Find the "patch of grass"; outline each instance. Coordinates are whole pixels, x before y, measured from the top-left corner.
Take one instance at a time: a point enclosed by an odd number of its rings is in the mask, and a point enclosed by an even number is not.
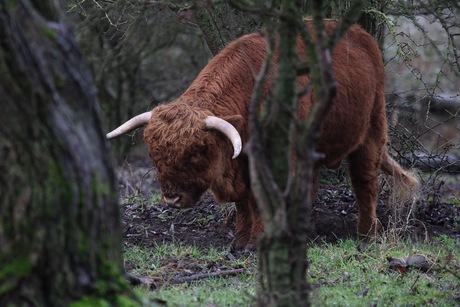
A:
[[[368,306],[373,305],[417,306],[424,305],[448,306],[457,304],[460,293],[459,267],[460,259],[459,255],[453,257],[452,250],[456,247],[457,252],[459,241],[446,237],[442,237],[429,244],[415,244],[403,242],[396,245],[380,244],[375,243],[365,247],[365,251],[359,251],[360,243],[351,240],[343,241],[337,244],[327,244],[320,246],[314,246],[309,249],[310,268],[309,273],[309,279],[315,290],[312,295],[312,305]],[[428,273],[416,269],[408,270],[404,276],[400,272],[389,270],[387,257],[406,257],[414,254],[421,254],[434,261],[436,265]],[[452,266],[452,270],[448,270],[448,265]]]
[[[449,197],[446,201],[446,202],[456,206],[460,207],[460,200],[459,198],[455,196],[453,196]]]
[[[173,306],[195,306],[208,305],[225,306],[248,305],[255,293],[254,280],[255,267],[253,255],[234,257],[226,250],[213,247],[203,249],[196,246],[186,246],[174,243],[170,243],[149,248],[134,246],[125,249],[125,264],[132,274],[150,277],[155,281],[156,289],[150,291],[138,286],[140,294],[150,300],[162,300]],[[239,270],[244,268],[244,272],[233,275],[200,278],[190,282],[177,283],[181,278],[225,271]]]
[[[144,196],[140,193],[134,193],[129,195],[121,197],[120,200],[121,205],[133,204],[137,203],[142,205],[143,206],[146,201]]]
[[[120,201],[121,205],[136,204],[138,204],[142,210],[147,206],[154,206],[160,203],[161,203],[161,193],[153,191],[152,191],[149,197],[147,198],[141,193],[135,193],[125,196],[121,196]]]
[[[313,306],[368,306],[372,305],[383,306],[393,305],[416,306],[422,305],[435,306],[451,306],[460,304],[460,240],[445,236],[441,236],[428,243],[397,242],[383,239],[383,243],[364,244],[353,240],[344,240],[336,244],[320,243],[312,243],[308,250],[309,264],[308,280],[312,286],[311,299]],[[126,262],[132,267],[132,273],[151,277],[158,282],[155,290],[151,291],[139,288],[140,293],[148,298],[166,301],[169,306],[248,306],[254,301],[257,285],[255,255],[231,256],[227,249],[209,248],[199,248],[195,246],[183,246],[179,244],[165,244],[149,249],[138,247],[129,247],[125,253]],[[387,257],[407,257],[415,254],[425,255],[433,264],[428,272],[416,269],[408,269],[404,275],[389,268]],[[212,272],[236,269],[244,269],[244,272],[231,276],[215,276],[182,283],[176,283],[177,278]]]
[[[148,203],[151,205],[155,205],[161,203],[161,193],[159,192],[152,191],[148,200]]]
[[[206,280],[193,282],[185,284],[173,285],[167,285],[154,292],[146,291],[145,289],[139,290],[145,295],[150,299],[162,300],[167,302],[168,306],[248,306],[254,300],[255,292],[254,278],[246,273],[235,277],[219,278],[210,278]]]

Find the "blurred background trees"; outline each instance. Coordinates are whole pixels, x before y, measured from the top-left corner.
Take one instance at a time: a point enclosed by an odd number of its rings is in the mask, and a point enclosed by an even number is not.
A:
[[[167,102],[180,95],[194,79],[199,72],[207,63],[209,59],[229,42],[244,34],[252,32],[260,27],[260,22],[257,16],[236,10],[227,2],[216,4],[198,1],[196,7],[192,2],[182,1],[99,1],[93,0],[81,1],[67,0],[68,12],[72,19],[79,42],[94,76],[99,92],[102,108],[106,116],[107,130],[118,125],[134,115],[152,108],[159,103]],[[121,159],[133,143],[137,142],[139,136],[135,136],[130,140],[126,138],[113,143],[117,156]]]

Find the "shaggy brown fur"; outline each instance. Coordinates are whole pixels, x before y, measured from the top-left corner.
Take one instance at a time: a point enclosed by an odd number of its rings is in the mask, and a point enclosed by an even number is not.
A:
[[[255,77],[260,70],[266,54],[267,42],[261,34],[252,34],[243,37],[230,44],[207,65],[183,95],[172,103],[156,107],[152,112],[152,117],[144,133],[145,140],[148,145],[151,157],[158,171],[163,197],[180,199],[180,208],[194,206],[206,190],[210,190],[220,202],[235,202],[237,209],[235,237],[233,243],[236,248],[252,248],[264,228],[249,184],[248,161],[244,153],[232,161],[233,148],[228,139],[219,132],[205,129],[204,120],[210,114],[227,120],[238,129],[244,144],[248,139],[248,106],[255,82]],[[364,235],[375,235],[377,222],[376,205],[378,194],[377,178],[382,167],[385,172],[395,175],[395,179],[406,184],[405,189],[416,185],[416,179],[402,169],[386,152],[387,128],[384,93],[384,69],[380,52],[372,37],[358,26],[352,26],[340,41],[333,55],[333,64],[338,86],[336,101],[324,125],[319,142],[319,151],[325,154],[325,159],[320,162],[328,167],[337,167],[342,159],[348,158],[353,189],[356,195],[358,210],[358,233]],[[298,112],[301,117],[307,116],[314,99],[314,92],[303,96]],[[305,58],[305,47],[299,38],[297,51],[301,57]],[[308,83],[308,77],[299,78],[299,86]],[[328,23],[329,32],[335,27],[335,23]],[[268,82],[265,87],[266,94],[271,86]]]

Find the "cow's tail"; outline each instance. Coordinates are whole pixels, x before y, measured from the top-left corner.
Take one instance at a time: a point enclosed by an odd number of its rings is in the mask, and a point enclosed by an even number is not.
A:
[[[392,189],[396,197],[397,197],[396,206],[399,207],[406,201],[411,197],[416,198],[419,186],[419,182],[412,172],[405,170],[391,157],[386,150],[383,155],[383,159],[381,168],[384,172],[394,178],[394,183]]]

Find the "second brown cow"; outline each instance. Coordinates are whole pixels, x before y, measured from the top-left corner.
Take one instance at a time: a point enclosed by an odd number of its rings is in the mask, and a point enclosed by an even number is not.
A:
[[[151,157],[158,172],[163,202],[174,208],[187,208],[195,205],[205,191],[210,190],[218,202],[235,202],[237,210],[235,234],[233,244],[235,248],[254,248],[257,239],[264,229],[258,209],[251,191],[247,156],[241,152],[242,145],[248,140],[248,106],[257,75],[265,59],[268,42],[264,36],[258,33],[244,36],[230,44],[208,63],[191,85],[179,98],[167,104],[157,106],[150,112],[140,114],[108,134],[109,139],[126,133],[142,125],[147,125],[143,135]],[[324,153],[326,157],[319,163],[328,167],[337,167],[343,159],[348,159],[351,180],[358,207],[358,234],[374,237],[377,225],[376,206],[378,195],[378,177],[381,170],[395,177],[396,185],[404,192],[417,185],[417,180],[409,173],[403,170],[389,155],[386,147],[387,139],[387,127],[384,92],[385,73],[380,51],[372,37],[359,26],[352,26],[339,42],[333,54],[333,66],[338,86],[335,101],[324,125],[318,146],[318,151]],[[298,116],[305,118],[314,102],[314,92],[302,96]],[[297,47],[300,58],[306,58],[304,43],[299,38]],[[299,78],[299,85],[303,86],[310,80],[307,75]],[[334,22],[327,25],[329,32],[336,26]],[[270,85],[266,84],[265,92],[270,91]]]

